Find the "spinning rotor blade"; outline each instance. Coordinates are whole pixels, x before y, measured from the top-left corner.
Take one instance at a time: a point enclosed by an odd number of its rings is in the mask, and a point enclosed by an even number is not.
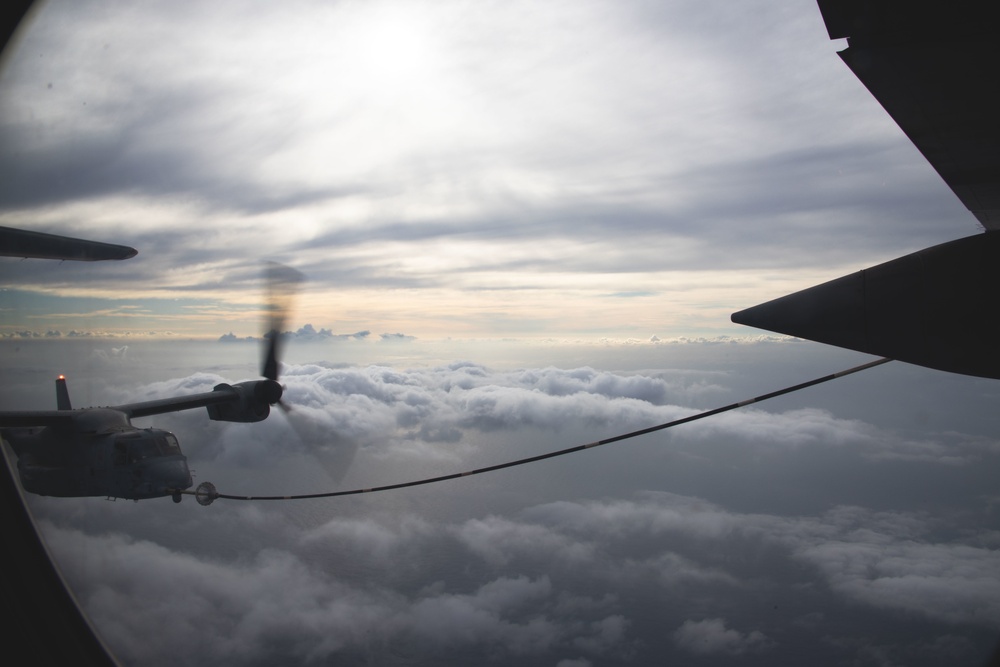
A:
[[[279,371],[286,320],[295,298],[305,278],[299,271],[277,263],[268,262],[265,268],[265,278],[268,316],[267,329],[264,335],[264,348],[262,376],[274,383],[272,387],[277,390],[273,399],[267,402],[282,409],[285,420],[294,433],[303,452],[312,454],[334,482],[342,479],[353,458],[357,448],[357,443],[338,441],[335,446],[330,446],[330,431],[309,414],[309,410],[293,411],[291,406],[281,399],[282,388],[278,383]]]
[[[267,307],[269,314],[268,328],[264,335],[265,347],[261,376],[273,381],[278,380],[278,365],[281,353],[280,348],[283,330],[293,298],[297,293],[304,276],[296,270],[280,264],[269,262],[265,271],[268,297]]]

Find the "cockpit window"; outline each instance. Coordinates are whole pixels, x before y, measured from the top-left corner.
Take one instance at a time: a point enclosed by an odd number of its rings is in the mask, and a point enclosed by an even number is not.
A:
[[[162,432],[152,431],[139,434],[133,433],[119,435],[116,439],[114,445],[114,465],[120,465],[136,463],[158,456],[182,455],[177,438],[169,432]]]
[[[174,455],[181,455],[181,450],[177,438],[171,433],[164,433],[161,445],[162,452],[165,454]]]

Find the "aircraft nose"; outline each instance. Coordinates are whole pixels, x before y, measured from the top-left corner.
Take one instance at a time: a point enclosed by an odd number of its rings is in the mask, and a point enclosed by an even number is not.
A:
[[[194,483],[189,469],[185,460],[175,460],[173,461],[165,461],[159,462],[153,472],[154,478],[160,481],[164,488],[181,490],[189,488]]]

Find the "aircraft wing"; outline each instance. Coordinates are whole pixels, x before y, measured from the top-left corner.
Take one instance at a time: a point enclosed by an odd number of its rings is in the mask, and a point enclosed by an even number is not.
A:
[[[849,47],[839,54],[987,231],[948,242],[734,313],[733,322],[950,372],[1000,379],[1000,323],[994,315],[995,286],[1000,279],[1000,125],[995,118],[1000,102],[1000,41],[995,38],[994,6],[989,3],[922,3],[905,0],[817,0],[831,39],[847,38]]]
[[[69,407],[69,399],[64,379],[60,376],[57,382],[57,394],[61,385],[66,395],[58,400],[65,401],[65,407],[55,410],[46,410],[4,411],[0,412],[0,428],[52,426],[67,425],[81,422],[88,415],[96,412],[115,414],[123,423],[129,419],[216,405],[239,402],[242,396],[240,390],[234,389],[229,385],[221,385],[211,392],[140,402],[108,407],[89,408],[74,410]]]
[[[54,426],[74,423],[85,412],[97,410],[119,413],[128,419],[162,414],[229,403],[235,403],[240,401],[241,396],[237,391],[230,389],[202,393],[188,396],[176,397],[126,404],[104,408],[87,408],[80,410],[18,411],[0,412],[0,428],[21,427]]]
[[[226,391],[213,391],[194,395],[161,399],[115,406],[110,409],[122,412],[130,418],[136,418],[150,416],[232,402],[240,400],[238,396],[232,392]]]
[[[818,0],[830,39],[848,38],[848,48],[838,54],[873,95],[986,230],[1000,230],[1000,124],[996,121],[997,103],[1000,98],[1000,40],[996,39],[993,3],[917,3],[907,0]]]
[[[206,407],[211,420],[242,422],[256,422],[267,418],[271,405],[280,403],[282,388],[275,380],[264,379],[255,381],[245,381],[232,385],[223,383],[215,386],[210,392],[112,406],[77,409],[65,409],[42,411],[0,411],[0,428],[51,426],[75,424],[77,428],[90,429],[111,424],[124,424],[131,419]]]
[[[215,386],[211,392],[115,406],[109,409],[122,413],[130,419],[205,407],[208,411],[209,418],[213,420],[241,422],[256,422],[264,419],[269,415],[270,405],[279,404],[283,389],[275,380],[265,379],[237,383],[232,385],[223,383]]]
[[[84,261],[119,260],[131,258],[137,254],[137,250],[128,246],[119,245],[6,227],[0,227],[0,256],[27,258],[54,259]]]

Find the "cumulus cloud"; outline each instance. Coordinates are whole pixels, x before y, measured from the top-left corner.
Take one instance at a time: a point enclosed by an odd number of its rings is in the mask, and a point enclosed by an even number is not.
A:
[[[672,633],[674,642],[681,648],[689,652],[702,655],[723,654],[736,655],[765,649],[770,642],[766,636],[755,630],[745,634],[727,627],[723,618],[712,618],[699,621],[687,621]]]
[[[819,516],[773,516],[735,513],[696,498],[649,493],[637,501],[594,502],[585,504],[560,502],[533,508],[526,516],[563,535],[613,534],[623,541],[640,535],[677,540],[682,556],[699,553],[697,565],[686,558],[669,558],[670,569],[675,572],[687,562],[699,579],[736,585],[742,572],[737,562],[721,560],[715,573],[702,550],[722,555],[736,548],[757,551],[769,544],[780,547],[787,557],[817,568],[831,588],[843,597],[874,606],[896,609],[952,623],[994,624],[1000,621],[1000,584],[994,576],[1000,557],[995,550],[962,540],[939,541],[934,538],[935,522],[919,513],[874,511],[857,507],[836,507]],[[517,542],[506,548],[515,553]],[[718,631],[718,622],[709,627]]]
[[[408,595],[377,585],[355,586],[290,552],[269,548],[237,563],[176,553],[156,544],[119,535],[94,537],[75,530],[46,527],[46,533],[56,551],[77,551],[86,555],[69,566],[67,576],[82,583],[79,594],[86,609],[121,658],[146,664],[197,664],[327,660],[334,656],[382,655],[386,643],[419,647],[423,653],[460,655],[471,648],[498,659],[532,657],[568,649],[600,656],[622,644],[628,623],[618,615],[601,616],[588,620],[573,618],[566,610],[594,609],[594,605],[571,604],[565,595],[557,593],[548,577],[501,576],[465,591],[452,590],[445,582],[429,584]],[[372,545],[370,533],[355,526],[348,531],[326,527],[320,533],[336,530],[340,539],[350,541],[361,555]],[[140,613],[120,615],[136,599],[156,600]],[[326,538],[318,533],[307,541]]]
[[[236,342],[250,342],[258,340],[252,336],[242,337],[238,337],[230,331],[229,333],[221,335],[218,340],[225,343]]]
[[[496,433],[511,429],[566,430],[568,425],[608,436],[673,420],[697,412],[684,405],[702,403],[717,390],[715,385],[689,381],[681,374],[674,376],[613,373],[586,367],[573,369],[542,368],[495,372],[481,365],[464,362],[431,368],[402,370],[378,366],[333,368],[317,365],[285,367],[286,401],[299,406],[330,435],[355,440],[378,441],[403,453],[408,443],[472,443],[472,433]],[[840,418],[825,409],[808,408],[776,413],[750,407],[682,427],[683,437],[694,442],[748,441],[760,452],[778,453],[786,449],[852,447],[871,460],[900,460],[953,465],[971,463],[996,450],[996,441],[944,433],[936,439],[917,439],[855,419]],[[437,450],[440,456],[449,457],[461,450],[450,448]]]
[[[36,339],[43,338],[48,339],[69,338],[73,339],[86,338],[108,339],[125,338],[160,338],[174,335],[169,331],[143,330],[123,330],[115,331],[101,330],[97,331],[91,330],[80,330],[72,329],[64,334],[58,330],[49,330],[41,332],[25,329],[20,330],[0,332],[0,339]]]
[[[308,323],[294,331],[286,331],[281,334],[285,339],[298,343],[307,342],[319,342],[337,340],[364,340],[370,336],[370,331],[365,330],[347,334],[336,334],[325,328],[316,329],[312,324]],[[219,342],[259,342],[262,337],[252,336],[239,337],[230,332],[219,337]]]
[[[562,660],[557,663],[556,667],[592,667],[592,663],[588,660],[583,658],[578,658],[576,659],[572,659]]]
[[[68,556],[64,568],[84,605],[122,658],[155,665],[183,659],[187,664],[250,663],[273,655],[300,661],[366,656],[377,661],[389,651],[415,651],[422,656],[477,656],[539,664],[557,660],[626,663],[642,649],[669,656],[669,646],[636,641],[636,623],[648,623],[644,605],[669,598],[678,609],[655,614],[672,629],[661,637],[680,652],[701,655],[782,655],[772,620],[762,616],[760,628],[719,615],[683,616],[691,599],[718,608],[771,595],[823,606],[824,612],[794,613],[795,627],[817,641],[843,627],[844,619],[888,610],[918,615],[951,628],[997,626],[996,553],[957,541],[933,541],[933,522],[923,515],[842,507],[818,516],[779,516],[734,512],[697,498],[648,492],[629,500],[550,503],[528,508],[519,516],[472,518],[438,524],[409,513],[360,518],[333,516],[309,529],[294,528],[279,514],[242,507],[188,527],[206,535],[271,534],[270,546],[222,555],[207,542],[193,551],[126,536],[115,530],[100,534],[46,522],[45,532],[56,553]],[[968,655],[973,646],[957,635],[949,642],[941,639],[934,655]],[[842,609],[822,595],[809,572],[815,572],[834,597],[853,604]],[[900,656],[898,647],[886,644],[885,657]],[[836,655],[851,655],[845,644]]]
[[[383,333],[379,335],[382,342],[405,342],[415,340],[417,337],[401,333]]]
[[[730,400],[718,377],[710,381],[684,372],[618,373],[586,367],[564,369],[549,367],[496,371],[477,363],[457,362],[439,366],[401,369],[378,365],[359,367],[323,363],[282,365],[283,401],[293,408],[258,424],[207,423],[201,410],[156,418],[177,432],[188,454],[202,461],[232,462],[263,469],[291,453],[317,456],[334,480],[341,480],[355,462],[404,475],[417,462],[425,471],[431,463],[437,471],[457,472],[487,460],[492,463],[581,444],[692,415],[714,395]],[[774,461],[776,466],[793,451],[798,457],[835,450],[876,463],[904,462],[960,468],[995,456],[1000,446],[995,440],[955,432],[913,435],[838,416],[822,408],[802,408],[773,413],[759,408],[746,408],[683,426],[658,437],[658,443],[669,437],[672,452],[696,460],[708,450],[729,449],[735,456]],[[209,391],[218,383],[239,380],[214,373],[201,373],[133,388],[116,386],[108,403],[117,404]],[[107,360],[125,360],[124,346],[108,354]]]
[[[119,347],[101,348],[94,348],[91,353],[91,358],[96,362],[105,364],[110,363],[116,363],[120,364],[127,361],[128,346],[124,345]]]
[[[852,514],[857,514],[839,534],[822,537],[813,525],[812,535],[791,539],[797,557],[818,567],[827,578],[832,588],[841,594],[870,605],[903,610],[909,613],[935,618],[951,623],[973,623],[996,627],[1000,619],[1000,583],[995,576],[1000,560],[996,550],[959,542],[934,543],[925,540],[926,527],[911,538],[907,526],[896,526],[918,520],[912,516],[890,516],[894,525],[882,530],[871,527],[873,513],[855,508]]]
[[[595,552],[597,545],[575,537],[561,534],[547,526],[492,516],[481,520],[472,520],[462,525],[456,532],[458,539],[471,551],[481,558],[495,565],[507,565],[514,557],[529,557],[542,551],[546,557],[569,567],[592,564],[597,556]]]
[[[1000,618],[995,525],[997,452],[986,423],[993,398],[976,382],[965,393],[928,388],[903,369],[884,386],[874,376],[872,391],[897,397],[920,386],[939,401],[940,422],[914,436],[904,417],[877,422],[846,399],[802,394],[799,403],[766,406],[624,446],[601,447],[549,463],[404,490],[324,500],[260,503],[221,500],[206,508],[190,502],[108,503],[101,499],[30,498],[62,568],[113,649],[128,663],[245,664],[322,661],[388,663],[401,656],[416,662],[618,665],[737,657],[748,664],[793,663],[808,645],[831,664],[878,660],[903,664],[975,664],[992,645]],[[691,413],[707,401],[742,397],[739,373],[719,368],[654,366],[648,345],[625,372],[590,366],[529,365],[499,369],[469,361],[396,367],[380,364],[287,363],[280,378],[293,409],[256,424],[211,423],[200,410],[141,420],[176,432],[197,475],[227,492],[280,494],[358,488],[463,470],[583,442]],[[202,391],[255,374],[252,360],[225,367],[213,342],[204,371],[150,384],[150,358],[172,370],[196,359],[130,343],[99,402],[113,404]],[[32,383],[41,366],[31,348],[68,342],[20,344],[22,372],[5,375],[7,398]],[[766,374],[772,366],[757,359],[746,375]],[[346,457],[324,470],[324,455]],[[946,455],[978,465],[946,465]],[[798,359],[789,374],[801,376]]]

